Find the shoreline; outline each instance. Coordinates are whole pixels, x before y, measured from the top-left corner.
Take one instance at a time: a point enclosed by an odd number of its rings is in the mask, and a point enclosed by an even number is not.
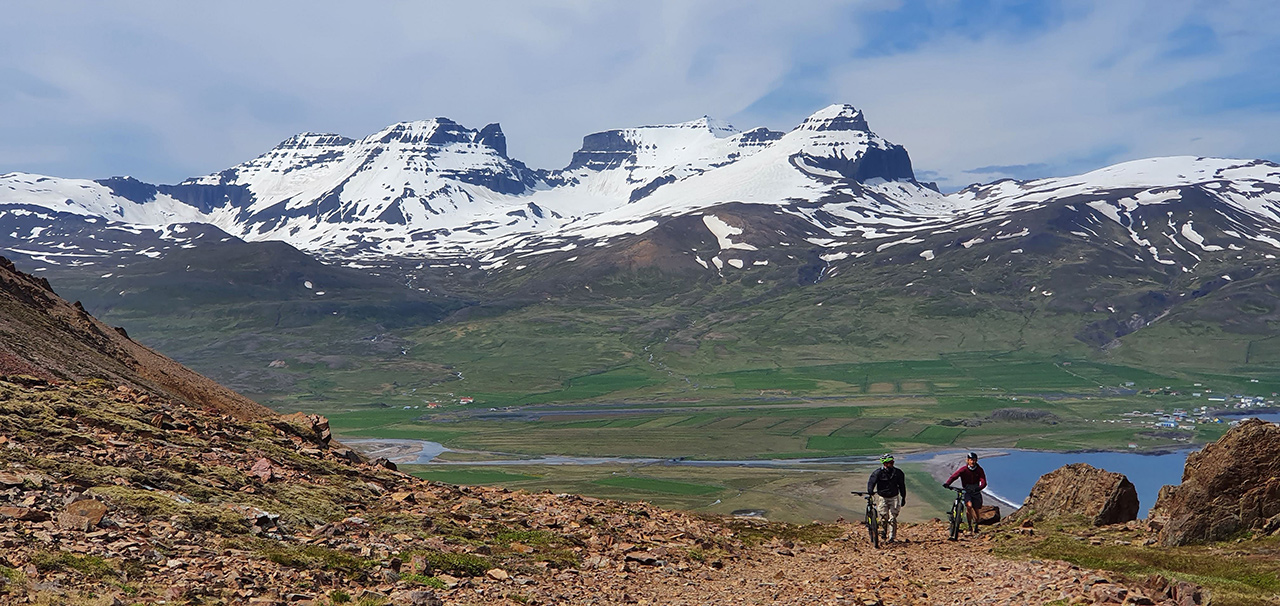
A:
[[[338,438],[341,442],[371,457],[383,457],[395,463],[409,465],[458,466],[580,465],[597,465],[613,463],[631,465],[660,465],[702,467],[748,467],[805,471],[805,466],[824,465],[877,465],[877,457],[873,455],[798,459],[700,460],[629,457],[579,457],[554,455],[529,458],[511,458],[471,461],[438,461],[439,455],[453,450],[431,441],[400,438]],[[969,451],[953,450],[908,453],[901,457],[903,463],[920,463],[931,477],[941,483],[964,462],[963,454]],[[1022,504],[988,489],[983,490],[984,495],[1013,510],[1020,508]],[[976,450],[982,459],[1013,454],[1012,449],[992,450]],[[484,453],[499,456],[515,457],[506,453]]]

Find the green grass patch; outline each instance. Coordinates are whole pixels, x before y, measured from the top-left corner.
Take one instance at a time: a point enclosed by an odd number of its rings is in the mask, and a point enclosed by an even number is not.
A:
[[[19,583],[23,581],[24,577],[23,573],[17,569],[4,566],[0,566],[0,577],[3,577],[9,583]]]
[[[189,502],[183,503],[161,493],[121,486],[96,486],[85,493],[92,495],[100,495],[115,506],[135,511],[145,516],[169,519],[179,526],[198,530],[211,531],[226,535],[245,534],[249,529],[249,523],[243,516],[223,507],[209,504]]]
[[[429,587],[439,590],[447,588],[446,583],[435,576],[430,576],[412,573],[400,575],[400,581],[412,585]]]
[[[607,478],[596,480],[595,484],[641,491],[681,495],[708,495],[717,493],[723,490],[719,487],[650,478],[626,476],[613,476]]]
[[[381,426],[373,426],[350,430],[344,430],[344,434],[360,438],[411,439],[425,440],[445,444],[456,438],[467,435],[467,432],[435,429],[432,425],[424,423],[404,423]]]
[[[948,445],[953,443],[965,430],[957,427],[948,427],[936,425],[930,425],[915,435],[915,441],[927,444],[936,445]]]
[[[419,555],[423,556],[428,572],[435,574],[446,574],[460,576],[474,577],[483,575],[486,571],[494,567],[493,561],[486,557],[474,554],[446,552],[430,550],[413,550],[401,554],[401,560],[407,562]]]
[[[815,389],[818,385],[816,381],[798,376],[788,370],[774,369],[760,369],[756,370],[745,370],[711,375],[711,379],[727,379],[735,389],[768,391],[773,390],[796,391],[807,391]]]
[[[508,545],[515,542],[535,547],[556,547],[572,543],[570,539],[545,530],[506,530],[498,533],[495,538],[497,542]]]
[[[493,470],[485,470],[471,469],[459,470],[445,469],[443,470],[432,470],[415,472],[410,475],[425,479],[449,484],[462,485],[479,485],[498,484],[538,479],[537,476]]]
[[[612,428],[631,428],[639,426],[653,420],[653,417],[630,417],[626,418],[621,418],[613,420],[606,424],[605,427]]]
[[[74,571],[93,579],[104,579],[117,577],[118,572],[108,561],[101,557],[90,555],[79,555],[67,552],[37,552],[32,554],[31,559],[32,564],[42,573],[58,571]]]
[[[767,542],[773,539],[805,544],[819,544],[828,542],[845,534],[840,526],[833,524],[822,524],[818,523],[801,525],[755,520],[734,519],[727,521],[727,525],[743,543],[752,546]]]
[[[724,417],[714,414],[696,414],[671,426],[672,427],[700,427],[712,423]]]
[[[376,562],[355,556],[349,553],[316,545],[296,545],[280,542],[261,539],[248,542],[249,549],[266,559],[280,565],[301,570],[328,570],[352,573],[372,568]]]
[[[883,450],[883,445],[877,440],[863,436],[847,436],[831,435],[829,436],[811,436],[807,439],[806,446],[807,450],[849,452],[853,453],[868,452]]]
[[[521,403],[532,404],[561,401],[576,401],[589,400],[616,393],[636,390],[661,383],[661,379],[654,378],[642,369],[627,367],[606,372],[576,377],[565,382],[563,388],[555,391],[531,394],[518,399]]]
[[[1054,534],[1030,547],[1005,547],[1002,551],[1039,558],[1064,560],[1083,567],[1114,571],[1136,577],[1155,573],[1199,584],[1211,591],[1213,605],[1237,606],[1277,603],[1276,597],[1280,592],[1280,562],[1270,555],[1280,541],[1273,539],[1256,540],[1232,545],[1227,550],[1211,545],[1164,548],[1114,544],[1111,540],[1097,546],[1062,534]]]

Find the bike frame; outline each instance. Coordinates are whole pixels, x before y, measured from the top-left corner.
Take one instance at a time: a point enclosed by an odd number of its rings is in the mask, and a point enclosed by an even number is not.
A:
[[[951,508],[948,512],[949,526],[949,532],[948,539],[954,541],[958,540],[962,521],[966,515],[966,507],[963,497],[965,490],[957,488],[949,488],[957,493]]]
[[[851,494],[864,496],[866,500],[865,518],[864,523],[868,530],[871,542],[874,548],[878,549],[880,546],[880,535],[882,530],[879,526],[879,520],[878,513],[872,502],[872,493],[864,492],[852,491]]]

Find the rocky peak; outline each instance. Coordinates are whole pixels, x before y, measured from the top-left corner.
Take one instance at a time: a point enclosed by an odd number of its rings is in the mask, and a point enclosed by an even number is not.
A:
[[[695,130],[705,130],[718,138],[722,138],[732,136],[739,133],[738,129],[726,121],[720,120],[704,115],[701,118],[672,126],[680,128],[687,128]]]
[[[793,157],[803,157],[804,163],[814,168],[837,173],[846,179],[864,183],[874,180],[895,181],[914,181],[914,174],[908,154],[904,147],[886,141],[872,132],[862,112],[850,105],[830,105],[813,114],[783,138],[783,144],[792,151]]]
[[[763,127],[758,127],[744,132],[739,135],[739,141],[745,146],[753,145],[760,146],[764,146],[780,139],[786,134],[780,131],[773,131]]]
[[[475,132],[447,118],[439,117],[431,120],[402,122],[390,126],[369,137],[365,141],[374,141],[384,144],[398,143],[404,146],[431,145],[439,146],[451,143],[471,143],[475,137]]]
[[[851,105],[845,104],[833,104],[809,116],[798,126],[796,130],[825,131],[860,131],[870,133],[870,128],[862,112]]]
[[[285,139],[273,149],[278,150],[342,147],[352,144],[354,140],[337,134],[304,132]]]
[[[106,187],[115,195],[127,199],[136,203],[141,204],[154,200],[159,188],[151,184],[142,182],[130,176],[116,177],[97,180],[95,182]]]
[[[483,128],[475,135],[474,142],[487,146],[493,149],[502,157],[507,157],[507,145],[505,136],[498,123],[490,123]]]

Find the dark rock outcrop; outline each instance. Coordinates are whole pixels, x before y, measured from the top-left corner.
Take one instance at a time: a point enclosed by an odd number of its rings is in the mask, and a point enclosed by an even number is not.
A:
[[[591,170],[605,170],[618,167],[633,156],[636,151],[636,144],[628,140],[623,130],[612,130],[590,134],[584,137],[582,147],[573,154],[570,163],[564,170],[568,171],[583,168]]]
[[[993,525],[998,523],[1002,518],[1001,510],[998,506],[990,505],[985,505],[978,509],[978,525]]]
[[[1138,496],[1134,485],[1122,474],[1102,470],[1083,463],[1074,463],[1059,468],[1041,477],[1036,483],[1022,508],[1007,519],[1016,521],[1049,519],[1076,516],[1082,516],[1090,523],[1096,526],[1124,523],[1136,519],[1139,508]]]
[[[1280,425],[1250,418],[1229,431],[1219,440],[1188,456],[1180,485],[1163,487],[1149,518],[1149,526],[1159,531],[1160,544],[1171,546],[1224,539],[1242,530],[1266,530],[1271,519],[1280,516]]]
[[[1021,408],[1013,407],[1015,408],[1004,408],[993,411],[987,418],[991,420],[1012,421],[1037,421],[1053,423],[1059,418],[1051,412],[1037,409]]]

